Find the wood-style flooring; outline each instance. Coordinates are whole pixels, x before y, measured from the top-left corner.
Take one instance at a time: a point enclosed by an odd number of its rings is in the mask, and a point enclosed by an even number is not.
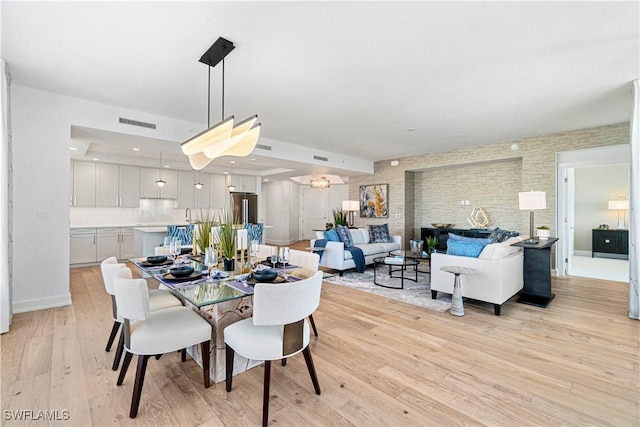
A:
[[[270,426],[401,426],[487,425],[496,426],[531,425],[593,425],[640,426],[639,385],[639,322],[627,318],[627,284],[582,278],[553,278],[555,298],[547,309],[518,304],[513,300],[503,305],[501,317],[494,316],[492,308],[466,304],[464,318],[436,312],[324,282],[320,307],[314,315],[320,337],[312,337],[311,347],[323,394],[316,396],[302,356],[291,358],[285,367],[273,363],[270,411]],[[150,360],[137,419],[128,418],[135,369],[131,369],[122,387],[116,386],[117,373],[110,370],[113,354],[103,351],[112,323],[110,301],[103,288],[99,266],[70,270],[72,306],[14,315],[11,331],[1,336],[2,425],[47,425],[47,421],[21,422],[7,420],[5,410],[69,410],[70,420],[48,423],[67,426],[148,425],[194,426],[205,425],[246,426],[261,423],[262,391],[262,367],[258,367],[234,377],[233,392],[227,393],[223,382],[204,389],[200,369],[191,358],[182,364],[178,352]]]

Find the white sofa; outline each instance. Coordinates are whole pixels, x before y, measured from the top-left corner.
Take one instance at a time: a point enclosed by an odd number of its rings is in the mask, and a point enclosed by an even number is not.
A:
[[[432,298],[435,299],[438,291],[450,294],[453,292],[454,275],[441,270],[440,267],[447,266],[460,266],[474,269],[476,273],[468,275],[461,275],[461,282],[462,296],[468,298],[494,304],[495,315],[500,315],[502,304],[508,300],[523,288],[523,254],[520,250],[507,256],[496,259],[485,259],[436,253],[431,255],[431,284]]]
[[[392,242],[386,243],[371,243],[370,240],[368,229],[359,228],[357,229],[350,229],[354,245],[362,250],[365,258],[365,265],[372,264],[374,258],[388,255],[390,251],[401,249],[401,236],[398,235],[392,236]],[[351,252],[345,250],[343,242],[328,241],[320,259],[320,266],[332,269],[337,270],[341,276],[345,270],[356,268]],[[316,233],[317,239],[324,239],[324,232],[320,231]],[[310,243],[312,248],[315,244],[315,238]]]

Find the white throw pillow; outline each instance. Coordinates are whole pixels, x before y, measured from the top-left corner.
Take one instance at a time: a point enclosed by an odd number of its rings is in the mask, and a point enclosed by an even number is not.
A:
[[[369,244],[370,242],[370,237],[368,228],[363,228],[361,229],[360,229],[363,235],[364,240],[364,244]]]
[[[361,245],[365,243],[364,236],[362,232],[362,229],[350,229],[350,231],[352,238],[353,245]]]

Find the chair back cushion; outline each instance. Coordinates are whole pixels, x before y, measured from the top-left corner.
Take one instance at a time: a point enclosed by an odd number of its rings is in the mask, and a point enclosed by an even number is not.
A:
[[[289,282],[276,284],[266,283],[256,283],[254,291],[253,323],[257,326],[263,326],[284,325],[293,323],[306,318],[316,310],[319,304],[322,283],[323,271],[318,271],[312,277],[295,282]]]
[[[116,257],[110,257],[101,262],[101,270],[103,281],[105,288],[106,292],[110,295],[115,295],[113,287],[113,277],[118,270],[122,269],[127,267],[123,264],[118,264]]]
[[[182,245],[191,245],[193,240],[193,233],[194,225],[169,225],[168,230],[168,236],[180,239]]]
[[[113,284],[115,293],[116,303],[119,315],[125,319],[132,320],[145,320],[149,315],[149,294],[146,281],[143,279],[133,279],[129,268],[124,268],[115,273],[113,277]]]
[[[314,273],[318,271],[320,258],[318,254],[310,252],[298,250],[290,249],[290,264],[298,266],[306,270],[312,271]]]

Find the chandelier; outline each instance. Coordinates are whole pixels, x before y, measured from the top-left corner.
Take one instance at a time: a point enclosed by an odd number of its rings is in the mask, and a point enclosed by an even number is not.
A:
[[[330,182],[326,177],[322,177],[318,179],[311,179],[310,182],[310,187],[316,189],[320,189],[329,188],[330,186]]]
[[[213,159],[227,155],[241,157],[246,156],[252,152],[259,138],[261,123],[256,123],[257,115],[252,116],[234,125],[234,115],[224,119],[224,57],[235,48],[233,43],[219,36],[217,40],[198,61],[208,65],[208,128],[204,131],[182,143],[181,147],[184,154],[188,156],[191,167],[196,170],[200,170],[207,166]],[[211,68],[216,66],[222,60],[222,121],[210,127],[210,80]]]

